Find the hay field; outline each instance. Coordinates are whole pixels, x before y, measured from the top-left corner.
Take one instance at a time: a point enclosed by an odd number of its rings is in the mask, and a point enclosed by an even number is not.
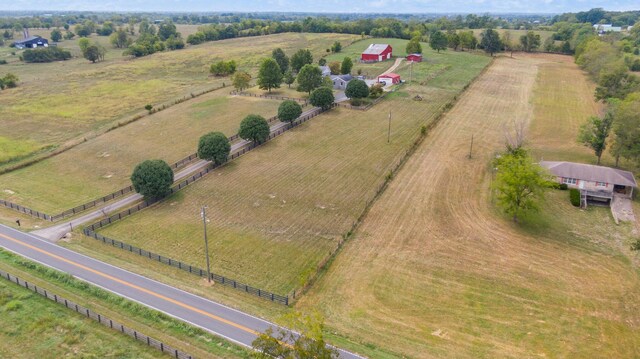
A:
[[[0,198],[48,213],[56,213],[109,193],[130,184],[129,176],[137,164],[147,159],[163,159],[170,163],[177,161],[196,151],[199,136],[211,131],[220,131],[229,136],[237,133],[240,122],[246,115],[254,113],[267,117],[276,115],[279,101],[258,99],[229,95],[227,90],[221,89],[174,106],[93,139],[58,155],[24,168],[0,175]]]
[[[274,48],[281,47],[290,55],[299,48],[309,48],[317,58],[325,48],[337,40],[346,43],[357,37],[353,35],[288,33],[260,37],[240,38],[206,43],[177,51],[164,52],[137,59],[132,59],[115,56],[109,61],[93,64],[82,58],[75,58],[67,61],[44,64],[29,64],[13,62],[0,68],[2,72],[14,72],[21,80],[19,87],[3,91],[0,97],[0,148],[11,148],[20,149],[0,158],[0,162],[27,156],[35,151],[57,146],[91,131],[96,131],[119,119],[130,117],[141,112],[146,104],[162,104],[195,92],[230,83],[230,78],[209,78],[209,66],[214,61],[236,59],[240,69],[256,73],[260,59],[271,54]],[[64,46],[72,46],[70,42],[63,42]]]
[[[318,117],[222,168],[217,172],[154,207],[104,229],[101,233],[144,248],[153,248],[158,253],[201,266],[205,260],[201,237],[200,206],[208,204],[210,216],[211,257],[214,271],[267,290],[285,293],[300,285],[350,228],[391,168],[418,135],[421,126],[432,121],[440,109],[456,95],[450,88],[412,86],[405,88],[366,112],[338,108]],[[448,70],[469,82],[489,61],[487,57],[468,55],[464,66],[454,65]],[[84,251],[101,251],[103,245],[92,239],[81,238],[73,242],[74,250],[84,246]],[[386,144],[389,110],[392,114],[391,144]],[[411,99],[417,93],[430,93],[428,100],[418,102]],[[144,265],[145,258],[131,259]]]
[[[533,92],[539,67],[558,60],[554,57],[519,57],[515,59],[501,58],[462,96],[459,102],[426,139],[371,210],[354,237],[346,246],[323,277],[297,305],[297,309],[321,311],[327,317],[328,331],[337,333],[336,344],[348,346],[351,341],[367,344],[369,356],[380,358],[416,357],[423,358],[485,358],[564,357],[579,358],[606,357],[638,357],[640,345],[640,274],[636,265],[638,255],[628,253],[632,226],[614,224],[607,209],[598,207],[583,212],[570,206],[566,192],[551,192],[542,212],[521,227],[514,225],[492,206],[489,188],[491,174],[488,163],[503,144],[502,125],[516,118],[553,121],[550,117],[535,117],[534,105],[545,92]],[[467,158],[472,133],[475,137],[473,160]]]

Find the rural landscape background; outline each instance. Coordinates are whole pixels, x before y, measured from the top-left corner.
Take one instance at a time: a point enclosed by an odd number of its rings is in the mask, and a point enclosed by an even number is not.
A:
[[[228,310],[296,330],[328,353],[336,346],[343,357],[418,358],[640,357],[640,205],[635,194],[629,204],[636,217],[620,222],[608,206],[573,206],[568,192],[537,165],[541,161],[571,161],[640,173],[640,21],[640,11],[627,4],[618,9],[573,9],[554,1],[557,10],[474,15],[474,9],[454,8],[448,15],[409,10],[360,10],[331,13],[311,8],[269,12],[81,11],[0,8],[0,247],[0,270],[27,282],[0,280],[0,357],[166,357],[164,347],[176,348],[173,357],[242,358],[273,356],[258,339],[251,345],[99,286],[33,258],[25,258],[4,244],[16,228],[58,246],[223,305]],[[511,158],[522,159],[528,176],[512,171],[530,197],[515,207],[505,199],[505,162]],[[136,184],[136,173],[144,164],[161,166],[169,177],[162,193],[150,195]],[[394,50],[387,61],[362,61],[371,44],[387,44]],[[223,159],[206,156],[202,141],[208,133],[217,132]],[[23,38],[48,38],[48,47],[20,48]],[[292,351],[296,336],[271,342]],[[309,350],[281,358],[323,357]],[[155,339],[162,347],[139,340],[137,332]],[[66,302],[77,303],[88,311],[70,310]],[[250,334],[265,339],[268,335],[250,327]],[[367,93],[359,95],[352,83],[361,83]],[[288,120],[284,107],[300,110]],[[401,82],[380,83],[395,73]],[[344,89],[337,84],[344,77],[351,81]],[[42,297],[36,288],[56,295]],[[247,129],[247,118],[258,122]]]

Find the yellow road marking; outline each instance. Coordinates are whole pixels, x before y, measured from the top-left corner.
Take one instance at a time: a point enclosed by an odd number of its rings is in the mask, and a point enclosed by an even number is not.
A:
[[[93,269],[49,252],[0,233],[0,237],[1,237],[41,253],[75,266],[95,274],[127,286],[164,300],[194,312],[201,314],[218,321],[255,335],[260,335],[260,333],[244,326],[204,311],[189,305],[167,297],[136,285],[119,279],[112,276]]]

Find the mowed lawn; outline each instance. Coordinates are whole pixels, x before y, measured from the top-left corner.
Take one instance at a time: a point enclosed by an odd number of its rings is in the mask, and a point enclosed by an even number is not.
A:
[[[106,228],[100,233],[189,263],[204,267],[205,260],[199,211],[201,206],[208,205],[211,255],[214,271],[258,287],[284,294],[297,287],[335,247],[357,218],[391,169],[418,136],[421,126],[429,124],[443,106],[456,95],[449,88],[410,86],[391,96],[367,112],[338,108],[316,118],[226,166],[156,206]],[[466,66],[453,66],[448,70],[469,81],[490,61],[484,56],[467,55]],[[102,244],[92,239],[80,238],[73,248],[84,247],[88,251],[100,251]],[[413,101],[414,94],[428,92],[433,96],[423,101]],[[388,115],[392,113],[391,140],[387,145]],[[469,66],[476,68],[475,74],[468,70]],[[138,258],[142,266],[146,259]]]
[[[12,152],[0,154],[0,163],[17,157],[26,156],[39,149],[57,146],[92,131],[97,131],[115,121],[128,118],[143,111],[145,104],[160,105],[203,90],[231,83],[230,78],[217,78],[208,76],[210,63],[221,60],[236,60],[240,69],[256,74],[258,65],[261,59],[270,55],[274,48],[281,47],[290,55],[300,48],[309,48],[317,58],[336,40],[347,44],[358,37],[353,35],[337,34],[321,34],[287,33],[267,36],[231,39],[190,46],[183,50],[162,52],[138,59],[131,59],[121,55],[121,49],[112,49],[104,62],[93,64],[80,57],[66,61],[43,64],[28,64],[11,60],[9,64],[2,66],[1,71],[15,73],[21,80],[17,88],[3,91],[0,97],[0,148],[13,148]],[[62,47],[75,48],[77,40],[61,42]],[[105,37],[99,37],[100,42],[106,42]]]
[[[45,358],[80,357],[87,358],[91,357],[102,358],[162,358],[166,356],[161,352],[136,341],[132,338],[117,332],[77,313],[15,284],[2,279],[0,283],[0,338],[3,344],[0,348],[0,357],[7,358],[33,358],[40,357]]]
[[[575,70],[575,65],[555,56],[518,56],[514,59],[501,57],[469,89],[412,156],[368,214],[361,226],[317,284],[296,305],[297,310],[318,310],[325,315],[330,334],[338,345],[365,344],[367,356],[379,358],[505,358],[560,357],[582,358],[605,357],[627,358],[638,357],[640,345],[640,273],[638,269],[638,254],[629,251],[634,225],[615,225],[607,208],[576,209],[569,204],[567,191],[551,191],[539,214],[527,218],[523,225],[516,225],[496,210],[490,191],[491,172],[488,164],[496,152],[504,148],[504,128],[515,119],[532,120],[531,146],[537,149],[540,138],[552,143],[562,141],[565,131],[557,131],[549,122],[558,120],[550,116],[539,116],[536,104],[553,102],[555,91],[541,92],[539,70],[558,62]],[[554,100],[573,108],[576,114],[584,113],[583,107],[596,108],[592,102],[567,101],[558,95]],[[475,138],[472,160],[467,157],[471,135]],[[581,98],[590,99],[590,90],[586,86]],[[568,153],[580,148],[575,145],[564,147]],[[585,75],[572,70],[574,77]]]
[[[199,136],[211,131],[220,131],[229,136],[237,133],[241,121],[247,114],[259,114],[266,118],[276,115],[280,101],[270,100],[262,100],[239,96],[230,96],[226,90],[222,89],[177,105],[105,134],[75,147],[61,154],[27,167],[0,175],[0,198],[48,213],[53,214],[102,196],[129,185],[131,172],[137,164],[148,159],[161,159],[172,163],[196,152]]]

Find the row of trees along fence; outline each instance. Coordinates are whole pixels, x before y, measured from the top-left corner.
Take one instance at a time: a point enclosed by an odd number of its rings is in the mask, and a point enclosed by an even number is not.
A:
[[[271,99],[280,100],[291,100],[304,104],[305,106],[308,104],[308,100],[303,98],[288,97],[284,96],[269,95],[265,95],[249,93],[236,91],[231,91],[231,93],[230,94],[250,97],[254,97]]]
[[[37,211],[24,206],[0,199],[0,205],[29,215],[34,217],[52,222],[81,213],[100,204],[108,202],[112,200],[123,196],[134,191],[134,187],[130,185],[97,199],[85,203],[57,214],[52,215]],[[170,165],[170,166],[174,171],[192,162],[198,158],[197,153],[193,153],[182,159]],[[229,141],[232,142],[238,140],[240,135],[236,134],[229,137]],[[267,119],[268,124],[278,120],[277,115]]]
[[[193,356],[182,351],[165,344],[162,342],[121,324],[91,310],[50,292],[45,289],[29,283],[0,269],[0,276],[7,280],[34,292],[46,298],[64,306],[82,315],[92,319],[105,326],[125,334],[139,341],[159,350],[164,353],[169,354],[171,357],[181,359],[193,359]]]
[[[89,225],[83,229],[83,234],[113,246],[168,265],[173,266],[186,271],[206,278],[206,271],[191,265],[166,257],[162,256],[108,237],[103,236],[95,232],[98,229],[120,220],[154,204],[162,200],[160,198],[155,200],[147,200],[135,206],[121,212],[115,214]],[[288,306],[289,300],[288,296],[283,296],[249,286],[232,279],[212,273],[211,279],[217,282],[251,294],[283,304]],[[206,168],[175,185],[170,189],[170,195],[193,183],[212,171],[219,166],[211,162]],[[321,108],[316,108],[293,122],[291,126],[284,127],[270,134],[269,140],[273,139],[288,130],[305,122],[323,112]],[[230,156],[228,160],[232,160],[248,152],[258,146],[252,143],[240,150]]]

